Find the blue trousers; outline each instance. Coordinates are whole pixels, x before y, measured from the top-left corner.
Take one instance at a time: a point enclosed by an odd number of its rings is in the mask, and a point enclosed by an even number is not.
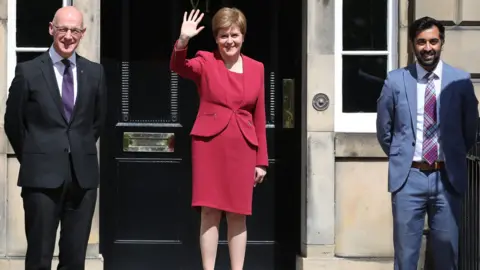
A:
[[[405,184],[398,190],[392,194],[392,206],[394,231],[393,235],[395,255],[394,270],[416,270],[420,251],[426,213],[428,217],[428,225],[430,229],[429,246],[432,251],[434,270],[458,270],[458,249],[460,218],[462,203],[462,197],[452,187],[444,170],[434,171],[421,171],[415,168],[411,168]]]

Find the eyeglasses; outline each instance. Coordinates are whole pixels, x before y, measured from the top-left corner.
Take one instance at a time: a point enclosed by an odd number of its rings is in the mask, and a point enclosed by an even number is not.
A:
[[[71,31],[71,34],[75,36],[81,35],[84,31],[84,29],[74,28],[63,27],[54,25],[53,26],[60,34],[64,35],[69,31]]]

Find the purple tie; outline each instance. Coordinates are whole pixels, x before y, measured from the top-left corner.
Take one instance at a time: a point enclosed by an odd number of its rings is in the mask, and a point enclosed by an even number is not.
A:
[[[433,164],[437,160],[438,156],[438,139],[437,108],[437,103],[434,82],[434,73],[429,73],[424,77],[428,80],[425,92],[424,117],[424,121],[423,134],[424,138],[423,143],[423,157],[429,164]]]
[[[73,78],[70,61],[67,59],[63,59],[62,62],[65,66],[64,75],[63,73],[62,94],[62,99],[67,120],[70,121],[74,106],[74,91]]]

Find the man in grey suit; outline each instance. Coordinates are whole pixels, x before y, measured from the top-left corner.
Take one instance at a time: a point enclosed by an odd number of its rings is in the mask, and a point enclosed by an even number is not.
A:
[[[383,150],[389,158],[388,181],[388,188],[391,193],[394,234],[395,270],[416,270],[425,218],[428,213],[428,224],[431,231],[431,242],[435,270],[453,270],[458,268],[458,238],[462,199],[464,192],[467,187],[467,173],[466,154],[475,143],[476,135],[476,123],[478,118],[477,101],[469,74],[447,64],[440,59],[441,51],[445,41],[445,28],[433,18],[426,17],[416,20],[409,28],[409,39],[418,61],[404,68],[391,71],[388,75],[377,103],[377,138]]]

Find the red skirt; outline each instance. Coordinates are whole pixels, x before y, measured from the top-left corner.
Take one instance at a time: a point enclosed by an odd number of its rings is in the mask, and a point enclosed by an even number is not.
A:
[[[256,161],[256,147],[247,142],[242,133],[237,122],[234,114],[226,128],[219,134],[213,137],[208,138],[192,136],[192,207],[199,207],[204,206],[238,214],[251,215],[252,211],[252,201]]]

